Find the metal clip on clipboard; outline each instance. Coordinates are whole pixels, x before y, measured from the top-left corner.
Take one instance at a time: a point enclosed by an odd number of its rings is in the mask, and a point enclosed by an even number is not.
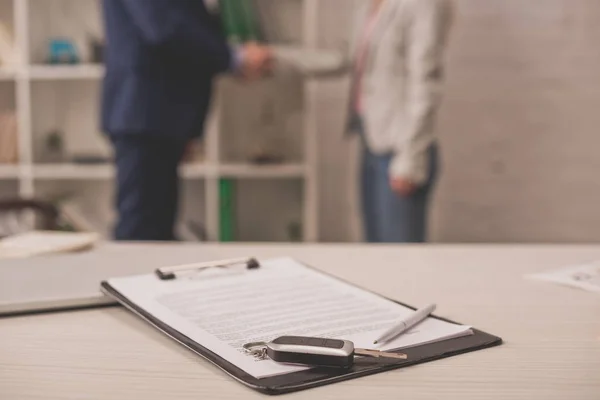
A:
[[[260,269],[260,262],[255,258],[236,258],[231,259],[184,265],[180,266],[162,267],[155,270],[156,275],[162,280],[173,280],[177,278],[177,274],[184,273],[196,273],[213,268],[228,268],[240,265],[245,265],[248,270]]]

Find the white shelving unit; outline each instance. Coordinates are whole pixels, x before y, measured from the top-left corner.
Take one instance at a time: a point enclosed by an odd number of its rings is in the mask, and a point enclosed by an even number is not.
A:
[[[16,75],[15,71],[9,69],[1,68],[0,69],[0,82],[7,81],[14,81]]]
[[[318,210],[316,98],[316,80],[298,76],[288,82],[295,92],[286,87],[278,92],[270,82],[253,85],[239,85],[226,78],[219,84],[212,112],[206,127],[203,163],[182,166],[186,190],[181,201],[187,210],[194,209],[196,217],[201,217],[209,240],[219,240],[219,183],[221,179],[234,179],[244,186],[244,200],[265,197],[279,207],[296,207],[300,209],[275,212],[269,202],[264,209],[252,210],[246,224],[255,224],[257,215],[267,218],[272,215],[290,217],[285,221],[265,221],[267,225],[283,225],[264,228],[270,232],[279,232],[272,240],[285,240],[283,232],[296,215],[302,226],[303,240],[311,242],[318,241]],[[85,56],[81,65],[69,66],[44,65],[45,43],[51,36],[72,34],[77,28],[65,28],[55,13],[77,24],[87,20],[85,29],[100,30],[99,0],[0,0],[1,10],[11,10],[13,14],[0,17],[13,30],[18,57],[16,65],[0,67],[0,90],[14,84],[14,104],[19,126],[19,165],[0,166],[0,189],[17,182],[18,194],[24,197],[42,197],[50,193],[59,193],[63,187],[74,193],[92,193],[80,201],[97,201],[82,208],[92,209],[97,206],[105,209],[107,226],[111,224],[113,166],[44,162],[40,156],[42,136],[52,129],[63,129],[67,146],[76,142],[86,150],[94,146],[109,155],[109,149],[98,128],[99,87],[104,71],[103,65],[89,64]],[[232,139],[237,128],[230,126],[231,121],[243,119],[239,113],[243,107],[233,101],[244,91],[251,91],[251,105],[258,102],[254,91],[270,94],[272,103],[278,106],[291,98],[295,103],[290,106],[295,114],[295,120],[281,122],[277,127],[286,131],[294,147],[286,161],[280,165],[259,166],[248,163],[240,149],[230,149],[238,142],[251,141],[246,131],[244,140]],[[269,7],[275,7],[275,28],[284,31],[282,42],[292,41],[308,49],[317,48],[319,0],[258,0]],[[246,226],[240,230],[251,233],[239,240],[254,241],[253,231]],[[262,130],[254,120],[242,122],[256,131]],[[287,196],[291,193],[300,193],[300,198],[290,202]],[[189,197],[187,187],[194,187],[193,194],[202,198]],[[277,108],[277,116],[286,115],[284,109]],[[271,196],[263,193],[267,187],[274,191]],[[246,117],[250,119],[255,113],[248,111]],[[282,94],[286,101],[279,101]]]
[[[8,179],[10,180],[19,178],[19,167],[17,166],[5,165],[0,165],[0,179]]]
[[[103,65],[87,64],[86,65],[64,66],[31,65],[25,72],[25,74],[30,80],[41,81],[46,80],[50,81],[65,80],[76,80],[80,79],[87,80],[97,80],[102,78],[104,74],[104,69]]]
[[[208,164],[199,163],[182,165],[180,173],[186,179],[217,178],[229,178],[274,179],[292,178],[304,179],[307,173],[305,164],[292,164],[260,167],[243,164],[223,164],[219,166]],[[32,175],[34,179],[45,180],[66,180],[113,179],[116,171],[112,165],[83,165],[63,163],[57,164],[37,164],[32,167]],[[19,171],[19,166],[0,166],[0,177],[7,177],[11,178],[18,177]]]

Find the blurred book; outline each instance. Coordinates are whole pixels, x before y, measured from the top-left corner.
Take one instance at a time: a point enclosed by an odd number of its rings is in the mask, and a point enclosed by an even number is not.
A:
[[[256,15],[253,2],[236,0],[220,0],[220,4],[221,16],[224,28],[229,41],[234,44],[239,44],[251,41],[261,41],[259,24]]]
[[[77,233],[53,231],[34,231],[15,235],[0,240],[0,259],[5,258],[24,258],[50,254],[76,252],[86,250],[93,248],[99,239],[98,235],[94,233]]]
[[[231,179],[221,179],[219,182],[219,205],[220,207],[219,212],[220,230],[219,228],[220,235],[219,240],[222,242],[233,242],[235,239],[235,232],[237,223],[235,210],[236,204],[235,181]]]
[[[13,36],[8,28],[0,20],[0,66],[4,67],[14,65],[16,61],[17,56],[16,51],[14,44]]]
[[[17,118],[14,112],[7,112],[0,115],[0,164],[16,164],[18,161],[18,139]]]
[[[235,45],[241,44],[252,41],[262,41],[258,20],[255,13],[255,5],[253,2],[244,0],[220,0],[220,8],[221,16],[225,32],[229,42]],[[230,242],[235,240],[235,229],[237,224],[236,220],[235,209],[236,198],[235,193],[235,181],[231,179],[221,179],[219,182],[219,240],[222,242]]]

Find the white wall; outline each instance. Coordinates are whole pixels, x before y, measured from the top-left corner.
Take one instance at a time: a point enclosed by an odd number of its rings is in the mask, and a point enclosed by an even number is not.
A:
[[[599,125],[600,119],[600,48],[597,43],[600,30],[600,1],[593,0],[456,0],[457,16],[447,59],[446,101],[441,111],[439,126],[443,159],[443,174],[437,191],[432,214],[432,236],[436,242],[600,242],[600,177]],[[355,181],[356,151],[341,135],[344,90],[341,82],[322,84],[323,110],[321,131],[325,145],[321,160],[323,198],[322,203],[322,238],[333,241],[355,240],[359,236]],[[328,0],[323,2],[325,26],[323,42],[332,44],[345,35],[330,22],[344,18],[340,13],[346,0]]]

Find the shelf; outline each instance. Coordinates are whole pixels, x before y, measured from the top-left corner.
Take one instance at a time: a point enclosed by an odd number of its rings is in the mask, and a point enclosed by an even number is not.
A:
[[[199,163],[193,164],[186,164],[181,167],[180,172],[183,178],[188,179],[195,179],[204,178],[210,175],[211,170],[209,166]]]
[[[0,179],[18,179],[19,177],[19,167],[15,165],[12,165],[0,164]]]
[[[93,80],[100,79],[103,77],[105,69],[103,65],[87,64],[81,65],[34,65],[30,66],[28,71],[30,79],[35,80]]]
[[[305,164],[263,165],[265,166],[245,164],[227,164],[220,166],[219,173],[222,177],[237,178],[304,178],[306,171]]]
[[[182,177],[186,179],[197,179],[211,176],[218,176],[230,178],[249,178],[253,179],[284,178],[304,178],[306,170],[304,164],[299,164],[259,166],[254,166],[246,164],[235,164],[223,165],[218,168],[219,173],[216,173],[217,168],[203,164],[182,165],[181,172]],[[63,180],[112,179],[115,173],[114,166],[106,164],[94,165],[68,164],[38,164],[33,167],[33,178],[43,180]],[[0,177],[4,176],[2,167],[0,167]],[[14,166],[15,174],[18,174],[18,168]],[[10,169],[5,171],[9,173]]]
[[[306,241],[317,241],[319,187],[314,176],[317,172],[312,164],[315,159],[317,92],[313,90],[311,79],[336,75],[343,66],[343,52],[317,49],[319,1],[286,0],[277,2],[265,1],[264,10],[258,10],[264,19],[275,20],[269,31],[278,63],[272,78],[255,85],[245,85],[230,74],[224,74],[218,79],[234,82],[236,87],[225,85],[222,99],[217,99],[205,137],[211,137],[199,146],[195,164],[184,164],[179,168],[182,181],[182,213],[192,212],[194,219],[204,222],[209,241],[221,238],[219,179],[232,179],[243,194],[264,196],[256,203],[251,203],[239,215],[239,227],[247,240],[281,238],[281,221],[292,216],[302,224]],[[105,198],[114,192],[116,168],[108,157],[102,164],[81,164],[74,158],[44,158],[47,147],[47,134],[55,130],[63,132],[65,148],[71,153],[111,155],[110,143],[98,132],[99,89],[107,70],[99,59],[93,57],[94,49],[88,43],[89,35],[103,39],[101,12],[96,0],[54,0],[0,0],[0,19],[14,30],[15,44],[21,56],[13,63],[0,65],[0,110],[14,110],[19,120],[20,165],[0,165],[0,191],[11,191],[24,196],[57,194],[67,188],[77,192],[82,210],[103,227],[115,217]],[[265,109],[280,93],[270,87],[279,83],[279,76],[283,86],[280,94],[293,99],[274,108],[282,118],[276,125],[290,135],[293,139],[285,143],[284,162],[280,164],[254,164],[244,157],[255,143],[248,138],[247,130],[263,130],[262,121],[254,117],[261,109],[258,98],[264,96]],[[75,45],[82,44],[81,64],[48,64],[49,40],[69,36]],[[235,124],[228,128],[223,122],[233,120],[223,106],[247,94],[248,104],[257,106],[235,116]],[[261,212],[274,215],[256,234],[254,219],[261,217]]]
[[[114,178],[115,174],[115,170],[114,166],[106,164],[94,165],[70,164],[39,164],[33,167],[33,176],[35,179],[52,180],[82,180],[91,179],[106,180]],[[207,176],[209,172],[205,165],[199,164],[197,165],[186,165],[182,167],[182,176],[187,179],[202,178]]]
[[[56,180],[74,180],[97,179],[110,179],[114,177],[114,167],[107,164],[90,165],[74,164],[38,164],[33,167],[33,176],[35,179]]]

